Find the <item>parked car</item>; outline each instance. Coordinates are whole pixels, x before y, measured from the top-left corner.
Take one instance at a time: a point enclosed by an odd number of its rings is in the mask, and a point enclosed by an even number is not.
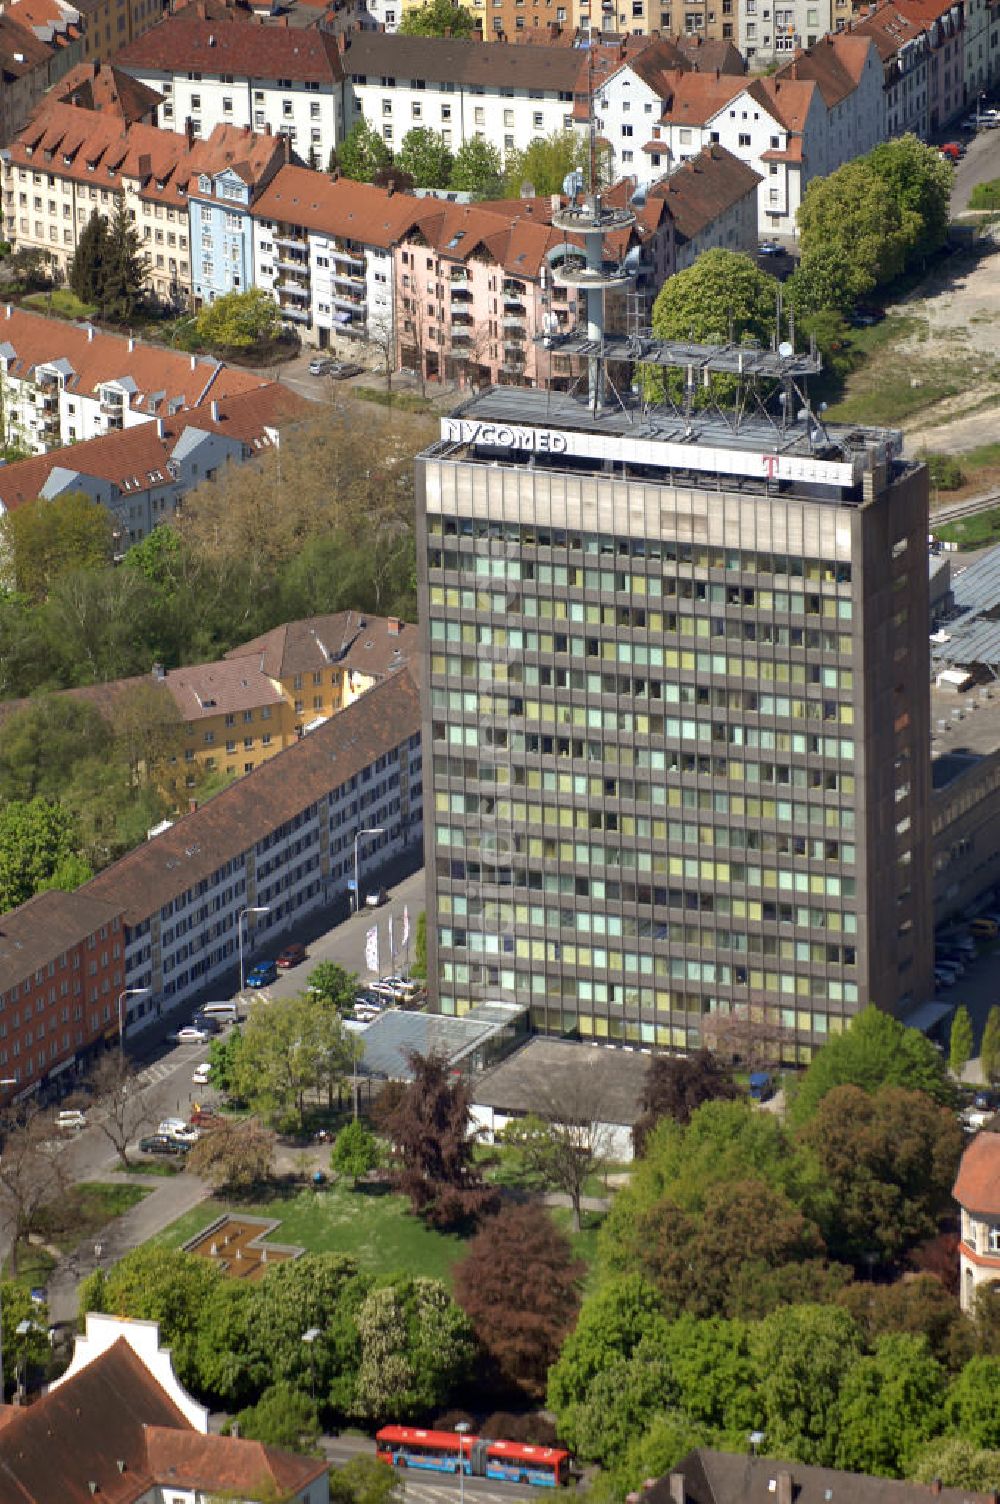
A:
[[[80,1109],[64,1109],[57,1112],[55,1122],[56,1126],[60,1131],[73,1132],[87,1127],[85,1115]]]
[[[785,249],[782,245],[774,241],[768,240],[760,242],[757,249],[758,255],[771,257],[785,255]]]
[[[308,367],[309,374],[313,376],[320,376],[328,374],[335,363],[331,358],[318,357],[311,360]]]
[[[949,161],[956,164],[965,154],[965,148],[961,143],[952,141],[944,144],[939,148],[939,154],[943,160]]]
[[[977,939],[989,940],[997,938],[998,930],[997,922],[983,915],[971,921],[969,926],[970,934]]]
[[[193,1024],[185,1026],[178,1030],[175,1036],[175,1041],[180,1044],[196,1044],[205,1043],[209,1037],[209,1031],[202,1027]]]
[[[211,1037],[220,1032],[221,1025],[218,1019],[200,1011],[195,1013],[191,1021],[191,1026],[201,1030]]]
[[[934,980],[936,985],[945,988],[950,988],[956,984],[957,978],[953,972],[946,968],[938,967],[934,967]]]
[[[182,1139],[188,1139],[193,1143],[198,1137],[197,1129],[188,1124],[184,1119],[178,1116],[172,1116],[160,1121],[156,1130],[157,1134],[163,1134]]]
[[[272,959],[259,962],[253,966],[246,978],[246,985],[251,988],[258,989],[276,981],[278,973],[276,961]]]
[[[212,1068],[210,1062],[201,1062],[195,1069],[192,1075],[192,1083],[195,1085],[204,1086],[210,1083]]]
[[[188,1127],[210,1128],[215,1126],[220,1120],[219,1114],[212,1108],[199,1105],[195,1105],[188,1121]]]
[[[335,380],[344,380],[362,374],[364,369],[360,364],[341,361],[330,361],[326,374]]]
[[[388,902],[389,894],[385,888],[381,888],[375,891],[371,892],[366,895],[365,904],[367,908],[373,908],[381,906]]]
[[[306,958],[306,950],[303,944],[293,943],[284,948],[277,957],[276,964],[279,969],[290,969],[302,963]]]
[[[169,1135],[157,1133],[141,1139],[138,1146],[140,1153],[146,1154],[169,1155],[179,1155],[187,1153],[190,1146],[181,1140]]]

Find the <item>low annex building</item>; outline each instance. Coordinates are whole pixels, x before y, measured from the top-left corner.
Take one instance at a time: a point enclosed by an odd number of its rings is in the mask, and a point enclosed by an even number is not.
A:
[[[329,1504],[328,1463],[288,1453],[255,1441],[208,1433],[208,1412],[183,1389],[173,1371],[169,1350],[160,1347],[157,1323],[87,1313],[85,1335],[78,1337],[71,1366],[40,1400],[25,1409],[6,1408],[0,1434],[0,1494],[12,1504],[91,1504],[94,1499],[112,1504],[188,1504],[208,1498],[238,1498],[246,1504],[265,1504],[279,1497],[289,1504]]]
[[[964,1152],[952,1193],[960,1208],[961,1230],[959,1247],[960,1267],[960,1297],[962,1309],[968,1313],[974,1309],[976,1294],[980,1287],[1000,1282],[1000,1134],[984,1130],[977,1133]]]

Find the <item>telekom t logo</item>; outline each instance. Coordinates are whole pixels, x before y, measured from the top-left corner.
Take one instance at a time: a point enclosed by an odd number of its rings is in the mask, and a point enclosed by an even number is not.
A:
[[[773,454],[766,454],[762,456],[763,467],[768,480],[773,481],[777,476],[779,457]]]

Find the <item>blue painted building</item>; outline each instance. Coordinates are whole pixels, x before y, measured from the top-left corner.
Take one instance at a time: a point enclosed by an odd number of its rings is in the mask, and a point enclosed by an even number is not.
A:
[[[254,285],[254,226],[251,214],[252,204],[291,154],[284,137],[257,136],[229,127],[220,127],[205,144],[205,159],[188,184],[193,304],[197,309],[228,293],[245,291]]]

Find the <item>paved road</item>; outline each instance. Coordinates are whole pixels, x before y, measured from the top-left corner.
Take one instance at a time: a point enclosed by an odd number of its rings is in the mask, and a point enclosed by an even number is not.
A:
[[[966,210],[972,189],[978,183],[1000,178],[1000,130],[981,130],[969,143],[966,155],[956,166],[954,173],[951,207],[953,217]],[[955,132],[954,139],[961,141],[965,138],[962,133]]]

